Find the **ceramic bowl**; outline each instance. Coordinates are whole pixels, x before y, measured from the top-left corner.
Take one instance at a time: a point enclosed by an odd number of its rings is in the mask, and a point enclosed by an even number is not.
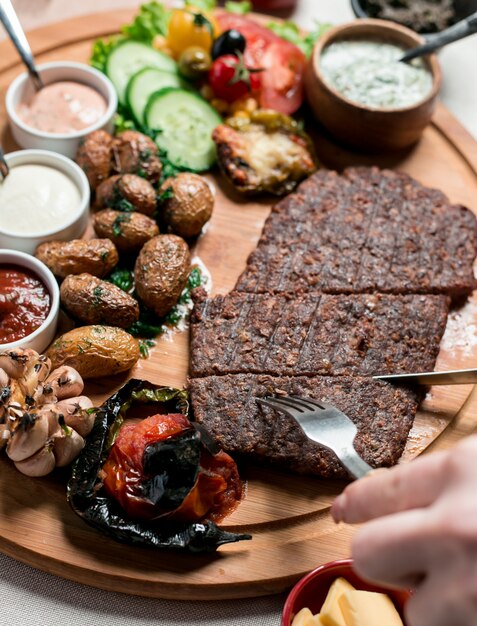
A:
[[[37,164],[52,167],[64,173],[74,182],[80,192],[80,201],[76,210],[71,216],[69,220],[55,229],[29,235],[25,233],[19,234],[13,233],[0,229],[0,248],[7,248],[33,254],[37,246],[43,242],[53,240],[68,240],[81,237],[86,229],[88,221],[90,200],[90,190],[88,181],[85,174],[75,162],[59,154],[44,150],[21,150],[4,155],[8,165],[11,169],[16,165]]]
[[[6,96],[6,110],[14,139],[23,148],[30,148],[54,151],[70,158],[74,158],[79,144],[87,134],[95,130],[104,129],[110,132],[113,128],[113,118],[117,109],[117,97],[115,89],[109,79],[99,71],[87,65],[73,62],[52,62],[38,65],[38,71],[45,85],[61,81],[70,81],[82,83],[93,88],[105,98],[107,105],[106,112],[93,124],[84,129],[72,133],[54,134],[37,130],[28,125],[20,119],[17,110],[20,103],[31,99],[35,90],[26,72],[16,77],[8,88]]]
[[[43,282],[50,294],[51,300],[50,312],[42,325],[29,335],[17,341],[5,344],[0,344],[0,351],[3,351],[20,347],[33,349],[40,353],[52,342],[55,336],[58,322],[60,298],[60,294],[58,284],[54,276],[47,266],[33,256],[21,252],[10,250],[0,249],[0,265],[8,264],[17,266],[28,269],[36,275]]]
[[[459,21],[470,15],[477,10],[477,0],[454,0],[453,4],[455,12],[455,21]],[[363,18],[373,17],[372,12],[366,9],[366,5],[367,3],[362,0],[351,0],[351,7],[356,17]]]
[[[433,76],[433,85],[430,94],[414,105],[402,108],[378,109],[355,103],[344,96],[327,83],[321,73],[320,60],[323,50],[332,43],[348,39],[378,40],[410,48],[422,43],[423,39],[412,30],[385,20],[363,19],[330,29],[318,42],[306,70],[305,83],[308,101],[315,116],[338,142],[363,152],[383,152],[404,149],[415,143],[431,120],[441,84],[441,73],[439,64],[435,55],[430,55],[426,60],[427,65]]]
[[[281,626],[291,626],[294,616],[303,608],[308,607],[314,615],[319,613],[331,585],[336,578],[343,577],[358,590],[386,593],[394,603],[402,619],[404,607],[411,595],[410,591],[389,590],[365,582],[353,571],[351,559],[330,562],[317,568],[298,581],[291,591],[286,600],[282,614]]]

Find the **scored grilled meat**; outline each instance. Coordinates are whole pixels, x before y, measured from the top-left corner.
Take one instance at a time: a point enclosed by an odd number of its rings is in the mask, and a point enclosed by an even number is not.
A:
[[[472,269],[477,252],[477,224],[475,216],[465,207],[451,204],[441,192],[423,186],[406,174],[375,168],[350,168],[341,176],[333,172],[321,170],[302,183],[296,192],[276,205],[266,222],[256,250],[251,254],[236,287],[238,291],[271,293],[306,291],[332,293],[362,293],[366,292],[401,293],[443,293],[455,298],[469,294],[477,286]]]
[[[439,350],[440,341],[444,331],[450,302],[447,297],[436,295],[409,295],[401,296],[374,294],[336,296],[332,295],[309,294],[291,297],[283,295],[249,294],[236,292],[208,299],[204,288],[193,291],[195,307],[191,317],[191,345],[190,372],[192,376],[232,373],[265,373],[273,375],[339,375],[348,374],[371,375],[432,370]]]
[[[359,454],[374,467],[395,465],[402,454],[418,405],[418,394],[414,391],[364,377],[273,377],[265,375],[239,374],[192,379],[189,383],[193,411],[196,421],[204,425],[221,447],[228,452],[242,454],[258,460],[277,464],[300,474],[312,474],[327,478],[347,475],[334,455],[317,444],[309,441],[293,419],[266,407],[258,405],[255,398],[273,394],[307,396],[333,404],[349,416],[357,426],[358,434],[355,440],[355,446]]]

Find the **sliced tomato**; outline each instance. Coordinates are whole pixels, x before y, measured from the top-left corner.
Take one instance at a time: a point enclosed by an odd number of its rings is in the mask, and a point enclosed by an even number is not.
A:
[[[260,68],[264,70],[261,74],[261,89],[258,95],[259,103],[262,108],[270,108],[289,115],[297,111],[303,102],[304,94],[304,75],[306,64],[306,58],[302,51],[295,45],[284,40],[267,28],[246,17],[229,13],[223,13],[218,15],[217,19],[222,30],[235,29],[242,33],[246,40],[247,44],[244,55],[246,66],[252,68]]]
[[[304,76],[306,65],[306,58],[302,51],[294,45],[281,39],[279,43],[274,42],[267,47],[262,59],[262,66],[265,71],[261,74],[262,88],[260,93],[259,102],[261,107],[273,109],[285,114],[290,115],[297,111],[303,102],[304,96]]]

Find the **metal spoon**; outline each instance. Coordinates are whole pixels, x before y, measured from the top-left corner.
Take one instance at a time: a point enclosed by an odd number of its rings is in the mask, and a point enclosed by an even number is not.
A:
[[[9,167],[6,161],[4,156],[4,152],[2,146],[0,146],[0,174],[4,180],[8,175],[9,173]]]
[[[402,62],[407,62],[413,59],[430,53],[448,44],[477,33],[477,11],[465,19],[458,22],[452,26],[438,33],[425,35],[425,43],[409,50],[398,60]]]
[[[43,88],[44,85],[36,68],[32,52],[25,34],[10,0],[0,0],[0,20],[3,24],[12,42],[16,48],[26,66],[34,86],[37,91]]]

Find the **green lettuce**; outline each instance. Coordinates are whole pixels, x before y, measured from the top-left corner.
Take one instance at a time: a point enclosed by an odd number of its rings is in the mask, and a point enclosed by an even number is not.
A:
[[[280,37],[294,44],[301,49],[308,59],[311,55],[315,44],[324,33],[332,27],[332,25],[327,23],[320,23],[316,22],[313,30],[309,32],[303,31],[292,21],[284,21],[282,22],[268,22],[267,27]]]

